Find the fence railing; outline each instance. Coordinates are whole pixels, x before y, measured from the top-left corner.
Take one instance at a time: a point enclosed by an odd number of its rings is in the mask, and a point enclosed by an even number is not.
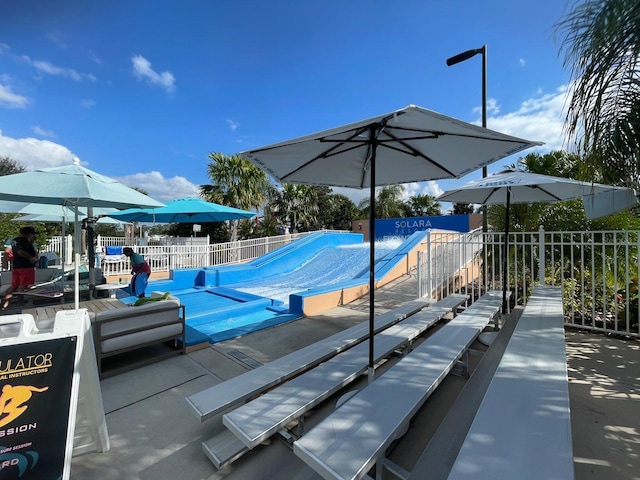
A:
[[[103,274],[107,276],[127,276],[130,272],[129,260],[123,255],[107,255],[107,247],[131,246],[149,262],[153,272],[168,272],[173,269],[194,268],[245,262],[268,253],[315,232],[303,232],[299,233],[213,244],[208,244],[208,237],[171,237],[158,240],[122,237],[98,237],[96,248],[96,265],[103,269]],[[71,264],[72,236],[68,235],[64,237],[53,237],[41,251],[52,252],[61,258],[64,242],[65,264]],[[1,257],[5,252],[0,252]]]
[[[138,245],[135,249],[138,253],[142,254],[151,266],[152,272],[168,272],[173,269],[188,268],[195,268],[245,262],[275,250],[307,235],[312,232],[299,233],[214,244],[195,244],[187,242],[181,245]],[[122,255],[107,255],[99,254],[99,263],[105,276],[129,275],[130,271],[129,260]]]
[[[536,282],[563,287],[565,320],[567,324],[577,327],[638,337],[640,332],[639,274],[640,231],[547,232],[540,228],[539,232],[514,232],[509,235],[509,250],[505,259],[504,249],[504,233],[475,231],[465,234],[430,232],[427,239],[427,251],[419,253],[417,269],[418,283],[418,296],[442,297],[454,292],[462,292],[477,297],[487,290],[503,288],[503,264],[507,263],[507,287],[512,292],[510,306],[524,303]],[[309,234],[309,232],[208,245],[197,242],[173,242],[162,245],[141,245],[131,241],[125,244],[137,245],[136,250],[148,260],[154,272],[167,272],[173,269],[202,267],[245,262],[275,250]],[[99,264],[106,276],[127,276],[130,271],[128,259],[121,255],[98,255]]]
[[[517,232],[509,234],[509,250],[506,258],[503,250],[505,233],[475,232],[455,237],[450,234],[430,233],[428,239],[429,252],[418,256],[418,294],[437,296],[459,291],[475,295],[491,289],[503,289],[503,264],[507,262],[507,287],[512,292],[511,306],[524,303],[536,283],[562,286],[563,291],[565,321],[568,325],[593,330],[640,337],[640,309],[638,291],[640,231],[545,232],[541,227],[538,232]]]

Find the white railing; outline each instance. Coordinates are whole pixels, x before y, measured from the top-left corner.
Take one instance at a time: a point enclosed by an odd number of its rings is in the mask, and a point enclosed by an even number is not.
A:
[[[512,293],[511,304],[523,304],[536,283],[558,285],[563,287],[565,322],[569,325],[581,328],[638,337],[640,333],[639,327],[640,309],[638,288],[640,240],[639,231],[547,232],[541,228],[538,232],[516,232],[509,235],[509,251],[505,261],[503,249],[505,233],[475,232],[454,238],[445,234],[430,234],[428,244],[432,255],[420,254],[418,269],[418,294],[435,296],[457,291],[475,294],[491,289],[503,289],[503,264],[507,262],[507,286]]]
[[[208,244],[208,237],[169,237],[159,240],[122,237],[98,237],[96,249],[97,266],[102,267],[104,276],[125,276],[130,274],[129,260],[123,255],[107,255],[107,246],[133,246],[136,251],[142,254],[149,263],[153,272],[168,272],[173,269],[194,268],[245,262],[270,252],[315,232],[298,233],[215,244]],[[41,250],[61,254],[63,240],[67,254],[67,264],[71,263],[72,236],[69,235],[63,238],[58,236],[49,240],[47,246]],[[335,233],[349,232],[331,230]],[[5,252],[0,252],[1,259]]]
[[[477,283],[473,281],[475,274],[477,278],[477,257],[482,248],[482,233],[480,229],[465,234],[433,232],[429,231],[427,235],[426,250],[418,252],[417,263],[418,289],[418,297],[442,298],[457,289],[456,285],[462,277],[462,284],[477,288]],[[474,294],[474,299],[478,296]]]
[[[197,268],[236,263],[243,263],[282,247],[313,232],[300,233],[214,244],[191,244],[187,242],[183,245],[140,245],[135,247],[136,251],[144,256],[149,263],[153,272],[167,272],[174,269],[187,268]],[[130,271],[129,259],[121,255],[104,255],[100,254],[100,265],[105,276],[129,275]]]

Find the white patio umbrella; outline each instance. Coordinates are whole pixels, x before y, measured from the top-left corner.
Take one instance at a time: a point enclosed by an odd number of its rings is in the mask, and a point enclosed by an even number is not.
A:
[[[101,207],[112,208],[161,207],[163,204],[145,195],[110,178],[92,171],[81,166],[78,158],[74,157],[72,165],[42,169],[4,176],[0,176],[0,200],[67,206],[74,209],[75,237],[76,249],[79,244],[80,233],[79,222],[79,208],[84,207],[90,208]],[[79,292],[76,284],[75,295],[75,307],[79,306]],[[76,251],[76,271],[78,267],[79,255]],[[77,271],[75,276],[77,284],[78,275]]]
[[[506,315],[506,299],[508,264],[507,260],[509,232],[510,204],[557,202],[581,198],[588,202],[592,201],[594,196],[608,199],[610,206],[608,213],[614,213],[633,206],[637,204],[636,194],[632,189],[588,182],[509,169],[479,180],[473,181],[459,188],[448,190],[435,199],[439,202],[450,202],[468,204],[481,204],[485,205],[500,204],[506,204],[504,253],[503,266],[503,297],[502,312]]]
[[[369,288],[369,376],[373,378],[373,357],[375,272],[375,186],[381,186],[449,178],[458,178],[489,164],[540,143],[515,137],[470,124],[417,106],[412,105],[400,110],[347,125],[242,153],[241,154],[280,182],[370,189],[370,211],[369,234],[370,243]]]

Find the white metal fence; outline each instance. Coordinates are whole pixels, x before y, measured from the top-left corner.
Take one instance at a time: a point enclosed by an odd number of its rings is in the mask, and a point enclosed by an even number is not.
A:
[[[307,235],[312,232],[300,233],[214,244],[184,242],[184,244],[162,245],[138,245],[135,249],[138,253],[142,254],[149,263],[153,272],[167,272],[174,269],[187,268],[195,268],[236,263],[243,263],[275,250]],[[129,275],[130,271],[129,259],[122,255],[107,255],[100,254],[100,265],[105,276]],[[113,247],[114,243],[105,243],[104,245]]]
[[[512,293],[510,305],[523,304],[536,283],[555,285],[563,287],[565,321],[569,326],[639,337],[640,309],[638,291],[640,231],[545,232],[541,227],[538,232],[517,232],[509,234],[509,255],[503,256],[504,233],[484,233],[477,231],[456,237],[450,234],[430,233],[428,239],[429,255],[425,252],[418,257],[418,295],[440,296],[459,291],[476,296],[489,289],[503,289],[503,264],[507,262],[507,286]]]
[[[159,239],[116,237],[98,237],[96,248],[96,265],[103,269],[103,274],[107,276],[127,275],[131,272],[128,258],[121,254],[109,255],[107,247],[131,246],[149,262],[153,272],[167,272],[174,269],[202,267],[246,262],[268,253],[315,232],[298,233],[215,244],[208,244],[208,237],[170,237]],[[46,246],[41,248],[42,252],[53,252],[61,257],[64,243],[67,260],[65,264],[71,264],[72,236],[52,237]]]
[[[503,289],[503,264],[507,262],[507,284],[511,293],[511,306],[524,303],[535,283],[563,286],[565,322],[576,327],[640,337],[639,274],[640,231],[546,232],[541,228],[538,232],[515,232],[510,234],[508,256],[504,257],[504,233],[474,231],[467,234],[430,232],[427,239],[427,251],[418,254],[418,296],[442,297],[454,292],[464,292],[475,298],[490,289]],[[198,242],[174,241],[158,245],[139,245],[136,239],[120,240],[103,239],[102,245],[138,245],[134,248],[148,260],[154,272],[167,272],[173,269],[202,267],[245,262],[275,250],[309,234],[306,232],[211,245]],[[99,255],[99,264],[106,276],[128,275],[130,271],[128,259],[121,255]],[[54,242],[46,248],[52,252],[61,242]]]

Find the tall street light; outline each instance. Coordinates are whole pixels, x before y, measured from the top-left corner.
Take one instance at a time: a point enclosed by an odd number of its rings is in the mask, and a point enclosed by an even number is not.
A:
[[[485,44],[482,48],[468,50],[451,57],[446,60],[447,66],[451,66],[469,59],[478,54],[482,54],[482,127],[486,128],[487,124],[487,47]],[[486,206],[483,206],[483,230],[485,233],[488,229],[487,224]],[[483,178],[487,176],[487,168],[485,165],[482,170]]]

